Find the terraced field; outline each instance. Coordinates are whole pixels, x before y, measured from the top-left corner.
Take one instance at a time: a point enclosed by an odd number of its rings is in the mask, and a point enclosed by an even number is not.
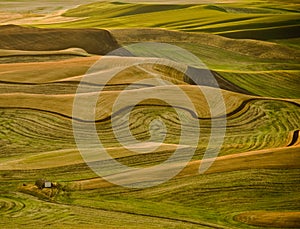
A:
[[[142,4],[137,1],[119,2],[97,2],[85,5],[81,2],[50,3],[45,0],[40,2],[42,9],[28,4],[28,8],[41,16],[24,15],[24,1],[18,10],[22,17],[17,20],[8,3],[7,9],[13,19],[0,21],[0,80],[0,228],[259,228],[300,228],[299,184],[300,160],[300,93],[298,30],[299,8],[298,2],[266,1],[217,1],[208,3],[193,1],[180,4],[176,0],[162,5],[154,3]],[[42,177],[55,183],[55,187],[40,189],[33,184]],[[122,171],[112,160],[135,169]],[[172,179],[166,179],[168,171],[177,171]],[[144,170],[154,174],[144,172],[142,178],[135,172]],[[139,47],[139,42],[153,42]],[[98,171],[105,171],[105,176],[98,176]],[[24,25],[8,25],[8,22]],[[0,11],[6,7],[0,4]],[[52,11],[63,10],[58,14]],[[122,181],[123,186],[115,184]]]

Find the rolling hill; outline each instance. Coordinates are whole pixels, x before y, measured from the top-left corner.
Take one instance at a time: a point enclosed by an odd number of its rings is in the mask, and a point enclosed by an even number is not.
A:
[[[24,18],[17,25],[0,25],[0,228],[226,228],[300,228],[299,184],[300,160],[299,156],[300,138],[299,50],[298,43],[299,6],[296,1],[241,1],[187,2],[169,1],[162,5],[157,3],[140,3],[134,0],[123,2],[107,1],[88,4],[69,2],[48,2],[44,0],[39,3],[48,6],[40,9],[28,3],[28,8],[33,10],[27,17],[21,2],[18,11]],[[105,152],[118,162],[136,169],[145,169],[165,163],[176,152],[180,152],[179,157],[161,169],[154,181],[141,181],[134,171],[119,171],[106,156]],[[34,182],[42,177],[56,184],[51,188],[38,189]],[[167,171],[184,168],[171,179],[158,185],[150,185],[164,179]],[[210,163],[215,151],[221,148],[214,162],[202,175],[198,167]],[[96,94],[94,116],[89,116],[89,102],[94,99]],[[105,168],[106,176],[100,177],[91,166]],[[115,180],[124,182],[123,187],[108,181],[111,177]],[[76,98],[87,103],[75,109]],[[184,161],[191,149],[195,152],[189,161]],[[171,51],[160,43],[177,46]],[[90,153],[88,164],[83,152]],[[137,46],[143,42],[153,45]],[[182,49],[191,54],[183,56]],[[48,16],[54,20],[47,23]],[[0,4],[0,11],[6,8]],[[140,184],[150,187],[136,187]],[[99,139],[103,145],[99,149]],[[121,51],[113,51],[122,47]]]

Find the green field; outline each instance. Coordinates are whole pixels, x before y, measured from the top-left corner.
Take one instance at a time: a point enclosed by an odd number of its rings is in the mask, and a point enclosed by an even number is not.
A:
[[[137,0],[120,2],[116,1],[60,1],[42,0],[37,5],[24,1],[5,0],[0,6],[0,228],[213,228],[244,229],[267,228],[300,228],[300,203],[299,199],[300,179],[299,133],[300,127],[300,67],[299,32],[300,6],[297,1],[263,0],[213,1],[168,1],[161,5],[154,0],[144,4]],[[99,138],[108,154],[118,162],[134,168],[148,168],[163,163],[179,148],[183,158],[190,148],[194,148],[195,152],[191,159],[177,175],[162,184],[146,188],[129,188],[110,183],[95,173],[84,161],[74,137],[74,125],[80,130],[81,140],[91,153],[97,147],[92,139],[95,135]],[[125,180],[128,186],[139,184],[140,180],[129,171],[120,172],[105,158],[98,158],[90,163],[103,167],[110,176]],[[82,99],[88,100],[100,90],[100,95],[95,104],[95,117],[84,116],[86,107],[79,108],[83,113],[73,113],[75,94]],[[206,150],[218,149],[225,128],[224,139],[217,159],[204,174],[199,174],[199,166],[204,160]],[[195,54],[187,56],[160,46],[129,46],[144,42],[158,42],[177,46]],[[95,82],[91,81],[92,75],[109,76],[123,66],[127,66],[104,85],[102,79]],[[133,56],[123,55],[102,56],[123,45]],[[39,189],[34,183],[42,177],[56,184],[51,188]],[[164,172],[184,163],[180,160],[171,166],[162,168],[162,177],[142,184],[146,186],[164,178]],[[207,79],[207,73],[197,58],[205,64],[218,83],[220,90]],[[113,107],[122,95],[126,100],[125,106],[114,111]],[[157,85],[153,80],[159,78],[173,84]],[[187,106],[182,95],[186,95],[193,106],[194,110]],[[143,143],[139,144],[128,137],[128,127],[134,138]],[[189,70],[194,71],[195,79],[188,79]],[[131,105],[136,99],[146,97],[135,106]],[[195,145],[193,141],[196,131],[200,134]],[[210,105],[204,93],[214,98]],[[214,139],[210,142],[211,133],[215,133]],[[88,127],[95,126],[95,134]],[[128,143],[126,148],[120,139]],[[219,92],[223,101],[217,97]],[[183,137],[181,130],[186,130]]]
[[[87,28],[93,27],[96,28],[159,28],[189,32],[208,32],[234,38],[245,38],[265,40],[296,38],[299,30],[299,9],[296,3],[257,1],[254,5],[252,1],[242,1],[242,2],[222,4],[186,5],[159,5],[132,3],[122,4],[115,2],[110,3],[106,2],[94,3],[77,7],[66,12],[62,16],[71,17],[79,17],[78,21],[63,24],[45,25],[46,27]]]

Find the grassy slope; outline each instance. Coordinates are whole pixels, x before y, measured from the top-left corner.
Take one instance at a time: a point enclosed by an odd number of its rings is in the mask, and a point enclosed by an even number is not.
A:
[[[158,42],[165,42],[176,45],[190,51],[206,64],[211,69],[213,69],[221,76],[232,83],[256,95],[271,97],[290,98],[299,98],[298,88],[299,82],[299,51],[269,42],[249,40],[241,39],[243,40],[229,39],[209,34],[197,33],[183,33],[171,31],[152,29],[123,29],[121,30],[112,30],[112,34],[116,37],[117,41],[122,44],[126,44],[149,41]],[[145,50],[145,53],[151,53],[151,50]],[[157,50],[153,53],[158,53],[161,51]],[[282,84],[277,84],[279,79]]]
[[[24,216],[31,225],[40,226],[50,222],[53,226],[60,225],[64,227],[75,227],[74,223],[93,226],[110,225],[117,227],[121,224],[130,227],[133,220],[138,227],[152,228],[150,226],[181,227],[196,226],[198,225],[171,220],[158,218],[158,216],[207,224],[208,223],[222,225],[231,228],[248,228],[248,225],[233,221],[233,216],[242,212],[262,210],[277,211],[297,211],[298,185],[299,170],[281,167],[277,162],[281,162],[286,166],[286,161],[293,164],[298,161],[298,148],[293,149],[287,148],[282,154],[276,151],[268,158],[263,157],[266,163],[276,163],[271,167],[255,169],[256,164],[261,165],[260,161],[264,154],[258,153],[256,159],[246,156],[244,160],[245,170],[240,170],[242,164],[239,160],[232,163],[228,160],[229,165],[239,165],[234,171],[230,170],[202,176],[191,176],[179,178],[158,187],[144,190],[130,190],[112,186],[99,187],[96,181],[86,185],[89,190],[74,190],[73,181],[84,179],[90,179],[96,176],[85,164],[72,164],[80,161],[77,153],[70,151],[61,153],[40,154],[50,150],[74,148],[73,136],[70,120],[47,113],[28,110],[10,109],[1,111],[1,131],[2,151],[6,152],[6,156],[2,158],[9,167],[5,166],[1,173],[1,188],[6,194],[1,194],[1,203],[14,201],[19,205],[25,204],[25,208],[21,210],[15,207],[11,210],[1,209],[5,214],[1,222],[7,224],[10,217],[24,215],[9,223],[10,226],[23,224]],[[222,154],[241,152],[247,150],[283,146],[288,144],[291,130],[298,129],[299,109],[285,102],[272,102],[267,100],[250,104],[244,110],[228,119],[228,130]],[[48,205],[29,196],[12,193],[22,183],[33,183],[38,177],[44,177],[67,184],[72,189],[60,193],[56,200],[59,203]],[[148,165],[164,160],[172,151],[166,150],[148,156],[142,155],[126,156],[125,151],[120,150],[119,162],[133,166],[145,166],[145,158]],[[107,145],[113,147],[119,145],[112,138],[109,131],[102,134],[102,139]],[[196,153],[195,160],[201,158],[204,145],[200,145]],[[47,214],[43,211],[37,211],[33,216],[32,209],[48,208]],[[109,123],[103,123],[98,126],[100,130],[109,128]],[[36,168],[43,168],[38,170],[32,169],[28,170],[23,163],[29,167],[32,162]],[[145,117],[152,119],[154,110],[150,109]],[[160,114],[164,112],[170,116],[170,111],[164,109],[156,111]],[[49,166],[52,161],[56,168],[44,168],[45,164]],[[144,111],[139,109],[133,113],[133,117]],[[153,224],[148,223],[149,217],[145,214],[156,217],[150,220]],[[204,140],[206,135],[204,130],[201,144],[205,144]],[[119,215],[118,221],[108,220]],[[56,164],[59,154],[62,164]],[[171,139],[167,137],[167,142],[174,139],[174,134]],[[217,170],[223,166],[216,164]],[[201,127],[209,125],[204,122]],[[13,161],[21,158],[25,159],[20,161]],[[252,167],[249,160],[254,161]],[[64,221],[60,221],[62,214]],[[115,148],[111,151],[116,153]]]
[[[298,17],[297,11],[298,7],[292,3],[283,5],[276,3],[266,3],[262,1],[254,6],[246,3],[241,3],[214,5],[170,5],[128,4],[106,3],[96,3],[88,5],[83,5],[78,8],[70,10],[65,14],[67,16],[84,17],[83,21],[65,24],[67,27],[97,27],[122,28],[122,23],[129,27],[159,27],[163,28],[186,31],[203,31],[218,34],[219,29],[222,33],[239,34],[238,37],[249,38],[246,34],[250,30],[250,38],[257,38],[265,40],[271,39],[283,45],[295,48],[294,39],[286,39],[290,38],[290,34],[286,31],[286,27],[297,25]],[[251,70],[276,70],[276,74],[285,75],[285,71],[279,73],[279,70],[294,70],[298,69],[298,61],[295,57],[299,57],[299,53],[271,43],[263,43],[255,41],[245,41],[227,40],[223,38],[210,36],[202,34],[196,35],[188,34],[193,37],[186,42],[181,42],[187,39],[181,34],[169,34],[179,38],[171,43],[173,43],[193,52],[211,68],[220,69],[231,69],[248,71]],[[298,96],[295,92],[295,88],[287,88],[284,93],[279,90],[274,90],[270,93],[271,88],[260,88],[260,84],[252,80],[257,74],[253,74],[245,80],[245,73],[228,76],[229,75],[224,73],[225,78],[235,83],[239,86],[248,89],[253,93],[258,95],[280,97],[294,98]],[[114,32],[117,37],[122,42],[126,41],[126,36],[123,35],[124,31],[118,33]],[[289,83],[289,87],[292,85],[297,85],[297,71],[292,73],[293,83]],[[265,80],[274,79],[274,74],[265,72],[264,75]],[[266,28],[276,31],[270,34],[261,30]],[[49,27],[64,27],[64,24],[60,24],[56,24]],[[251,37],[253,34],[258,35],[262,34],[266,37]],[[147,35],[146,40],[154,39]],[[226,62],[219,62],[226,57]],[[164,38],[170,42],[169,36]],[[297,34],[293,28],[292,34]],[[198,38],[202,42],[195,42]],[[106,26],[106,20],[110,22]],[[163,33],[157,33],[158,37]],[[201,11],[201,17],[198,16]],[[136,31],[128,31],[131,32],[136,33]]]
[[[243,88],[249,91],[258,95],[270,97],[293,98],[300,98],[299,86],[300,84],[299,71],[273,71],[251,72],[228,72],[224,71],[219,73],[225,78],[236,85],[238,85]]]
[[[147,41],[166,42],[179,46],[192,52],[204,62],[209,68],[214,69],[218,72],[220,76],[241,88],[245,89],[256,95],[289,98],[297,98],[297,83],[299,64],[299,51],[295,50],[289,47],[268,42],[249,40],[238,40],[225,38],[209,34],[199,33],[186,33],[162,30],[150,29],[143,29],[141,30],[133,29],[131,30],[112,30],[112,33],[120,44],[124,44]],[[20,69],[23,73],[28,68],[28,79],[32,82],[38,82],[34,73],[30,73],[32,67],[40,69],[40,73],[39,78],[46,82],[45,77],[52,75],[56,77],[65,76],[67,73],[70,77],[82,74],[85,72],[74,70],[80,68],[80,66],[65,71],[65,74],[57,74],[61,67],[65,68],[67,63],[59,62],[58,65],[54,62],[46,63],[8,65],[2,66],[7,70],[0,74],[3,81],[9,81],[13,82],[17,76],[15,73]],[[285,89],[274,90],[271,86],[275,84],[264,84],[266,88],[261,88],[261,83],[268,81],[276,82],[276,75],[280,75]],[[10,58],[2,59],[4,62],[21,61],[27,61],[32,59],[34,53],[32,52],[25,57],[23,56]],[[3,39],[10,48],[15,42],[10,39]],[[17,27],[11,28],[19,35],[18,31],[28,31]],[[155,54],[160,54],[165,55],[164,50],[155,50]],[[263,76],[262,81],[258,80],[252,80],[258,76]],[[18,38],[24,43],[27,37]],[[152,50],[145,50],[146,54]],[[9,51],[13,54],[17,51]],[[61,51],[57,53],[63,54],[64,52]],[[19,55],[25,52],[18,52]],[[227,61],[219,61],[224,59]],[[50,54],[48,50],[46,53]],[[56,67],[54,70],[52,66]],[[55,70],[58,66],[59,69]]]
[[[225,100],[227,107],[227,112],[233,114],[228,117],[228,125],[232,127],[228,129],[228,140],[226,148],[231,148],[235,142],[241,142],[233,147],[231,151],[239,151],[248,147],[252,148],[256,148],[285,145],[289,132],[298,128],[297,121],[299,114],[299,108],[295,105],[284,101],[263,99],[258,99],[250,100],[245,96],[241,96],[231,93],[224,93]],[[26,121],[22,119],[13,121],[10,117],[11,113],[4,110],[2,114],[3,120],[3,125],[7,128],[11,125],[19,130],[15,133],[17,136],[26,129],[34,130],[36,126],[30,126],[30,123],[34,123],[35,119],[39,119],[38,123],[49,119],[48,125],[40,124],[36,125],[42,136],[48,132],[50,127],[55,125],[55,119],[60,125],[71,116],[73,100],[73,96],[67,95],[61,95],[57,96],[49,95],[42,95],[22,94],[1,94],[1,107],[20,109],[17,113],[28,113],[29,119],[31,112],[36,117],[32,120],[30,119]],[[156,113],[162,112],[167,115],[171,110],[164,108],[156,108],[150,106],[157,104],[152,102],[151,103],[143,102],[141,107],[136,109],[134,112],[137,116],[132,116],[133,128],[139,128],[134,130],[142,136],[147,133],[146,128],[139,125],[141,121],[148,118],[151,120]],[[107,91],[102,95],[102,99],[97,110],[97,119],[102,120],[98,128],[110,128],[105,118],[109,117],[111,113],[111,106],[114,100],[120,93]],[[205,102],[196,103],[203,98],[196,88],[189,87],[181,87],[191,98],[195,103],[197,111],[200,118],[208,117],[207,106]],[[50,135],[43,140],[51,140],[55,141],[55,134],[60,135],[61,141],[66,143],[72,138],[71,124],[69,121],[61,127],[59,126],[55,127],[57,132]],[[124,96],[135,96],[146,91],[150,95],[155,92],[159,93],[160,88],[154,89],[140,89],[128,91]],[[174,137],[178,135],[178,128],[173,116],[170,112],[170,128],[175,130]],[[169,96],[174,92],[172,87],[165,87],[162,95]],[[239,137],[238,132],[244,128],[244,137],[237,141],[235,139]],[[107,131],[103,136],[107,140],[112,139],[111,132]],[[138,113],[145,109],[144,118],[139,117]],[[202,121],[204,126],[209,125],[209,121]],[[276,127],[268,126],[272,121]],[[117,117],[121,117],[123,113],[119,113]],[[235,112],[239,107],[239,111],[236,115]],[[170,138],[171,143],[176,140]],[[29,110],[21,110],[27,107]],[[30,131],[26,130],[28,133],[30,138]],[[278,111],[274,114],[272,110]],[[8,142],[12,136],[7,138]],[[168,120],[168,116],[163,118]],[[25,125],[20,125],[23,121]],[[181,112],[186,113],[183,109]],[[255,130],[251,129],[256,126]],[[7,146],[12,147],[9,143]],[[243,105],[241,101],[245,101]],[[83,118],[79,116],[75,118]]]
[[[236,171],[199,176],[195,176],[175,179],[161,186],[144,190],[130,190],[119,187],[104,187],[90,190],[68,191],[62,192],[57,201],[64,204],[52,204],[44,203],[27,195],[10,193],[1,196],[1,203],[5,197],[8,202],[17,202],[26,206],[21,210],[16,207],[11,210],[4,210],[7,216],[2,218],[2,224],[9,222],[9,217],[21,214],[25,217],[18,217],[9,225],[20,225],[26,219],[32,225],[43,226],[47,223],[67,227],[71,225],[75,228],[77,222],[95,227],[103,225],[113,225],[117,227],[121,223],[127,227],[133,226],[151,228],[147,215],[155,217],[151,219],[153,227],[164,225],[164,221],[157,217],[162,216],[168,218],[185,220],[198,223],[211,224],[217,224],[222,227],[233,228],[252,228],[244,224],[233,220],[234,216],[242,212],[262,210],[277,211],[295,211],[299,208],[297,191],[299,187],[299,169],[280,170],[276,169],[251,169],[253,170]],[[74,175],[69,174],[61,168],[42,170],[39,174],[58,180],[60,175],[64,181],[70,176],[74,179]],[[32,170],[28,172],[19,171],[13,173],[24,181],[33,182],[36,172]],[[18,181],[14,182],[2,180],[5,190],[10,190],[19,185]],[[166,220],[169,224],[167,228],[177,227],[198,226],[188,223],[180,226],[175,220]],[[35,208],[47,208],[46,214],[44,210],[32,213]],[[12,180],[12,173],[6,171],[6,179]],[[76,171],[83,176],[84,171],[80,170],[80,166],[76,166]],[[117,221],[111,219],[117,217]],[[256,200],[250,202],[249,199]],[[134,225],[131,220],[135,221]]]
[[[211,32],[217,34],[221,34],[229,37],[261,39],[264,40],[272,39],[295,38],[298,30],[299,10],[298,5],[291,3],[287,4],[282,2],[282,4],[262,1],[254,5],[251,3],[240,3],[208,5],[183,5],[179,6],[169,5],[162,7],[155,5],[133,4],[103,3],[95,3],[83,6],[67,11],[63,16],[78,17],[84,17],[81,21],[51,25],[45,25],[45,27],[56,27],[85,28],[89,27],[108,28],[125,28],[156,27],[189,32]],[[161,9],[155,12],[156,7]]]

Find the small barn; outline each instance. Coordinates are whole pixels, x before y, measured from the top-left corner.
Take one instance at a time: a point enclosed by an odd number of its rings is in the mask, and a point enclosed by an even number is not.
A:
[[[38,179],[40,180],[36,180],[35,184],[39,189],[48,188],[52,188],[53,184],[52,186],[52,182],[48,181],[44,179]]]

